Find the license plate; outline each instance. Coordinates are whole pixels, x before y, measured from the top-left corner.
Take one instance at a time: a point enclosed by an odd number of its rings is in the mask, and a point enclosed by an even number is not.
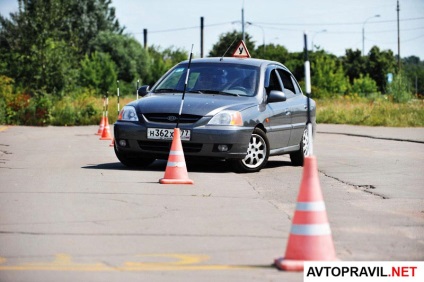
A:
[[[168,140],[172,140],[173,139],[174,129],[153,128],[148,128],[147,131],[147,138],[150,139]],[[180,136],[181,140],[185,140],[186,141],[190,140],[191,135],[191,131],[190,130],[180,129]]]

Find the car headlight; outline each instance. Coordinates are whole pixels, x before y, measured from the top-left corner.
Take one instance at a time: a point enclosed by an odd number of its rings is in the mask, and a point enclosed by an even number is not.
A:
[[[208,123],[210,125],[229,125],[242,126],[243,124],[242,116],[240,112],[236,111],[233,111],[225,110],[215,115]]]
[[[118,120],[125,121],[137,121],[139,120],[137,116],[135,108],[132,106],[124,106],[119,115]]]

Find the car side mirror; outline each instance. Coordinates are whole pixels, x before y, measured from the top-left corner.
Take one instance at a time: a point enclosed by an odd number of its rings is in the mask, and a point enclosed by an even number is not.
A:
[[[145,85],[141,86],[138,90],[138,92],[137,90],[139,96],[143,97],[148,94],[149,90],[149,85]]]
[[[269,95],[267,100],[269,102],[267,103],[282,102],[287,100],[286,94],[285,96],[284,92],[277,90],[271,90],[270,94]]]

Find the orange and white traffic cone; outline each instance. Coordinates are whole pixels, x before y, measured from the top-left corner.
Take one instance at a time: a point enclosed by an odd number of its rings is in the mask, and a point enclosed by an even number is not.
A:
[[[174,128],[173,140],[172,142],[167,164],[164,177],[158,181],[162,184],[192,184],[195,182],[188,178],[188,174],[181,141],[180,134],[180,128]]]
[[[106,115],[105,120],[106,120],[105,123],[104,129],[101,136],[100,140],[112,140],[111,134],[110,132],[110,128],[108,120],[108,118]]]
[[[104,129],[105,123],[105,113],[106,101],[107,100],[103,99],[103,109],[101,121],[97,132],[96,135],[102,135]]]
[[[286,249],[285,257],[275,259],[274,263],[279,270],[298,271],[302,271],[304,267],[304,261],[333,261],[337,260],[325,206],[320,186],[318,175],[317,162],[315,156],[307,156],[304,160],[303,174],[294,215]]]
[[[105,117],[105,123],[104,127],[100,140],[112,140],[108,118],[108,98],[106,98]]]
[[[102,135],[104,129],[105,123],[105,118],[103,115],[99,126],[98,133],[97,131],[96,135]]]

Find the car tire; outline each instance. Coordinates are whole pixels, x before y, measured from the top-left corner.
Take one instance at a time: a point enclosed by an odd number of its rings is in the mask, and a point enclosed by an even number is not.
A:
[[[126,153],[120,152],[114,147],[115,154],[121,163],[126,166],[131,168],[140,167],[146,167],[154,162],[156,160],[153,158],[145,158],[141,157],[138,155],[134,155],[130,156]]]
[[[261,170],[267,163],[269,156],[269,142],[267,137],[264,131],[259,128],[255,128],[252,134],[249,142],[248,147],[247,153],[244,159],[238,159],[232,161],[232,166],[236,172],[243,173],[257,172]]]
[[[290,153],[290,157],[292,165],[295,166],[303,166],[304,161],[304,157],[308,155],[309,153],[309,136],[307,128],[305,128],[300,143],[300,148],[297,152]]]

